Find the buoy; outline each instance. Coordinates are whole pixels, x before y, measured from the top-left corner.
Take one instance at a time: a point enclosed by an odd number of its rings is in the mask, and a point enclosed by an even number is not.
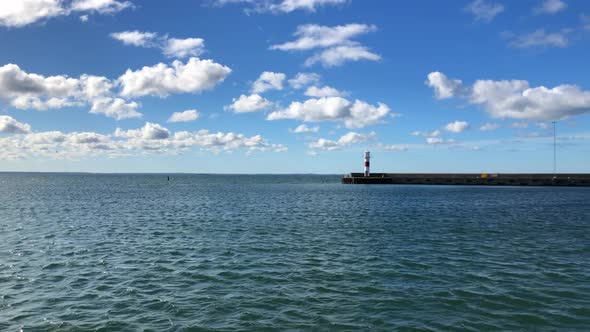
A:
[[[365,152],[364,161],[364,175],[365,177],[369,177],[370,175],[370,152],[368,151]]]

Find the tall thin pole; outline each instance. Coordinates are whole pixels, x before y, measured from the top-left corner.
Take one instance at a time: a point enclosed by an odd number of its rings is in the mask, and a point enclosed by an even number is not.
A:
[[[553,175],[554,177],[557,172],[557,139],[555,133],[555,124],[558,122],[554,121],[553,122]]]

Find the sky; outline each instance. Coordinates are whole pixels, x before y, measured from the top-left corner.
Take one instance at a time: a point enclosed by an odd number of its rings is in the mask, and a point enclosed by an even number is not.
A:
[[[452,1],[326,0],[182,0],[156,1],[122,0],[13,0],[0,3],[0,171],[94,172],[117,173],[303,173],[344,174],[363,170],[363,151],[371,150],[373,172],[553,172],[554,128],[556,129],[557,172],[590,172],[590,2],[583,0],[456,0]]]

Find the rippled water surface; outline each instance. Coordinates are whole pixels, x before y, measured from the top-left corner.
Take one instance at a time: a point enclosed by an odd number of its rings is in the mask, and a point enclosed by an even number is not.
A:
[[[0,331],[99,331],[312,330],[373,330],[377,331],[586,330],[590,329],[590,188],[383,186],[341,185],[337,176],[243,176],[173,175],[168,182],[165,175],[0,174]]]

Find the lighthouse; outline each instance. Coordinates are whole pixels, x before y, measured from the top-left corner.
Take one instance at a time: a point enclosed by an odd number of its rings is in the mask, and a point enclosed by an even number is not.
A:
[[[365,177],[369,177],[370,175],[370,152],[368,151],[366,151],[364,155],[364,175]]]

